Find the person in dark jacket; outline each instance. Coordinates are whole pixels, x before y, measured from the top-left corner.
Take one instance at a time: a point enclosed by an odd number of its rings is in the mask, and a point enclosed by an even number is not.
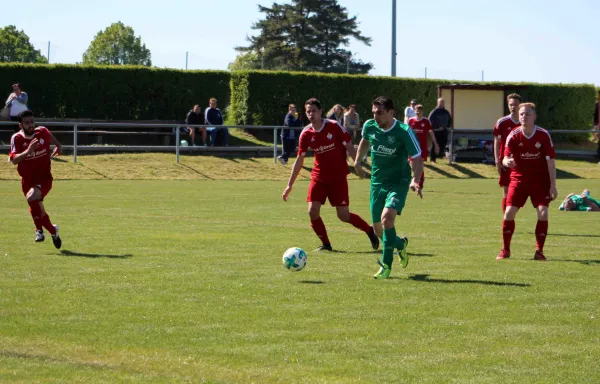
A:
[[[438,142],[441,154],[444,154],[448,139],[448,133],[451,128],[453,123],[451,114],[445,109],[445,102],[443,98],[439,98],[435,109],[430,113],[429,118],[437,143]],[[431,156],[431,161],[435,163],[437,156],[433,144],[430,152]]]
[[[221,136],[223,145],[228,147],[229,132],[227,127],[222,127],[224,120],[221,111],[217,107],[217,101],[214,97],[209,100],[209,107],[205,111],[205,124],[213,126],[206,129],[211,134],[211,146],[215,145],[217,139],[217,135]]]
[[[203,116],[201,113],[201,109],[199,105],[194,105],[193,109],[189,111],[184,122],[188,125],[200,125],[204,124]],[[207,133],[205,128],[200,128],[188,127],[187,129],[192,141],[192,145],[195,146],[195,137],[196,131],[200,131],[202,136],[203,145],[206,146]]]
[[[282,155],[278,157],[279,162],[283,165],[287,165],[289,157],[291,156],[296,148],[296,141],[299,136],[299,127],[302,127],[302,121],[299,116],[297,112],[296,108],[294,104],[290,104],[288,108],[288,112],[285,118],[284,125],[290,129],[283,129],[281,135],[282,142],[283,146],[283,151]]]

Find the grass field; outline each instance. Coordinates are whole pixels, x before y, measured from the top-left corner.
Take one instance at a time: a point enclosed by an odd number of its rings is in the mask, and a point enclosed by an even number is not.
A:
[[[410,267],[393,270],[391,279],[376,282],[371,276],[378,269],[366,235],[337,220],[333,208],[322,211],[336,254],[310,252],[319,244],[308,224],[305,200],[307,169],[286,204],[279,200],[289,168],[271,165],[268,159],[221,159],[209,157],[185,157],[182,165],[175,165],[173,155],[107,155],[81,157],[81,163],[54,163],[57,180],[45,204],[53,220],[61,226],[63,251],[55,251],[49,238],[42,244],[34,244],[31,220],[12,166],[0,165],[1,228],[0,233],[0,382],[55,382],[368,383],[418,382],[433,383],[600,383],[598,364],[600,353],[600,216],[593,213],[559,213],[553,205],[546,249],[547,263],[533,262],[535,213],[528,205],[518,216],[512,259],[500,262],[494,259],[500,248],[500,191],[493,179],[493,168],[480,165],[430,166],[423,201],[411,195],[396,227],[410,239]],[[562,178],[557,185],[561,195],[587,187],[600,196],[599,166],[589,163],[559,162]],[[304,271],[292,273],[281,268],[281,254],[291,245],[307,249],[308,263]],[[368,219],[368,180],[351,179],[351,209]]]

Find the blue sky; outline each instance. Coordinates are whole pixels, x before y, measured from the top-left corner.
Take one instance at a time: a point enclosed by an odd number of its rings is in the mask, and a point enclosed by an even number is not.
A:
[[[600,0],[573,0],[569,2],[530,0],[519,2],[460,0],[424,0],[412,2],[398,0],[398,50],[397,75],[403,77],[423,77],[427,66],[429,78],[480,80],[483,69],[485,81],[522,81],[600,84]],[[46,54],[48,41],[51,42],[50,59],[52,63],[77,63],[96,33],[118,20],[132,27],[151,51],[153,63],[157,67],[185,68],[185,51],[189,51],[189,69],[226,69],[236,54],[234,47],[245,44],[245,36],[252,33],[251,24],[260,18],[256,0],[235,0],[205,1],[173,0],[150,6],[151,2],[135,0],[74,1],[70,0],[29,0],[18,16],[3,11],[0,15],[0,26],[13,24],[27,33],[36,47]],[[373,45],[369,47],[354,41],[350,47],[355,56],[374,64],[373,75],[389,75],[391,43],[391,0],[339,0],[353,15],[357,15],[363,34],[373,38]],[[271,5],[271,1],[259,1],[264,5]]]

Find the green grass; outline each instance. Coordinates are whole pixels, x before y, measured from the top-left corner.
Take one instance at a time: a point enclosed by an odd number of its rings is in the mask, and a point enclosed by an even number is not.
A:
[[[280,201],[286,167],[221,160],[230,170],[259,169],[245,177],[261,177],[269,168],[279,181],[167,180],[57,180],[45,204],[53,220],[62,226],[63,253],[54,249],[49,238],[42,244],[34,244],[31,220],[17,181],[1,180],[2,226],[0,233],[0,382],[87,382],[330,383],[382,382],[471,383],[599,383],[600,336],[598,294],[600,287],[600,226],[594,213],[559,213],[553,205],[546,251],[549,263],[533,262],[535,213],[529,205],[518,216],[512,259],[501,262],[494,260],[500,248],[500,191],[494,179],[446,179],[432,172],[422,201],[410,195],[405,212],[397,221],[398,232],[410,238],[411,263],[406,270],[394,269],[390,280],[374,281],[371,276],[378,268],[366,236],[336,219],[334,209],[325,206],[323,216],[334,246],[341,253],[319,254],[311,251],[319,242],[309,227],[305,199],[307,181],[300,179],[288,204]],[[55,169],[72,178],[120,169],[129,161],[131,174],[142,174],[129,157],[124,157],[122,165],[108,165],[105,157],[82,157],[82,165],[61,162]],[[307,249],[308,263],[304,271],[292,273],[281,268],[281,254],[291,245]],[[351,180],[352,210],[368,219],[368,180]],[[588,187],[600,194],[598,179],[560,179],[560,195]],[[180,169],[174,165],[154,165],[141,161],[148,170],[155,166],[158,179]],[[194,167],[215,165],[210,157],[189,157],[183,163]],[[585,164],[561,163],[574,174],[589,175]]]

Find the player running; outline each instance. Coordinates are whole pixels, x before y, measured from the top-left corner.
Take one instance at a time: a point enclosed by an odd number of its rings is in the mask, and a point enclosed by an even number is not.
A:
[[[51,191],[53,178],[51,172],[51,157],[59,156],[61,148],[60,144],[47,128],[42,126],[35,128],[33,114],[29,109],[18,114],[20,131],[12,135],[9,157],[9,161],[16,165],[18,172],[22,179],[22,190],[30,207],[30,212],[36,227],[35,242],[42,242],[46,239],[42,228],[46,228],[51,235],[55,248],[60,249],[62,242],[58,233],[58,225],[53,225],[45,209],[43,202],[44,198]],[[55,149],[51,152],[50,145],[56,145]]]
[[[298,156],[295,162],[287,185],[282,196],[283,200],[287,201],[295,181],[302,167],[309,147],[313,150],[315,159],[307,195],[308,211],[312,228],[323,244],[317,250],[331,251],[332,247],[324,224],[320,215],[320,209],[327,199],[336,209],[338,218],[342,221],[353,225],[367,234],[374,250],[379,249],[379,239],[376,235],[373,228],[359,216],[349,211],[349,194],[347,180],[348,171],[347,156],[355,158],[355,150],[348,132],[334,120],[323,120],[321,103],[314,97],[305,102],[306,116],[311,123],[305,127],[300,135]]]
[[[515,93],[507,96],[507,103],[510,114],[499,119],[494,127],[493,133],[494,139],[494,152],[495,162],[499,176],[499,185],[503,188],[502,209],[503,215],[506,210],[506,203],[508,188],[510,181],[510,169],[503,166],[502,162],[504,155],[504,150],[507,137],[513,129],[520,125],[519,120],[519,106],[521,102],[521,96]]]
[[[377,279],[385,279],[390,276],[394,255],[394,249],[398,250],[399,261],[402,268],[406,267],[409,261],[407,250],[408,241],[406,237],[401,238],[396,236],[395,222],[396,216],[401,214],[405,203],[409,188],[414,191],[422,198],[422,193],[418,182],[423,170],[423,160],[421,156],[421,150],[417,137],[409,126],[401,123],[394,118],[394,106],[392,100],[384,96],[380,96],[373,101],[372,110],[374,118],[366,121],[363,127],[362,136],[355,159],[363,158],[370,146],[372,166],[370,197],[370,208],[375,231],[383,240],[382,262],[378,261],[380,269],[373,277]],[[355,168],[359,176],[363,174],[360,164],[355,160]],[[414,177],[411,178],[411,168]]]
[[[416,113],[416,117],[411,118],[408,123],[418,138],[421,150],[421,156],[423,161],[427,161],[428,155],[428,148],[427,135],[429,134],[434,145],[435,154],[439,154],[439,146],[432,130],[431,122],[423,116],[423,106],[418,104],[415,108]],[[423,169],[419,183],[419,188],[423,189],[424,182],[425,178]]]
[[[504,246],[497,258],[499,260],[509,258],[511,254],[510,245],[515,226],[514,218],[519,210],[526,203],[528,196],[537,212],[538,219],[535,231],[536,241],[536,250],[533,260],[546,261],[543,250],[548,230],[548,207],[550,202],[558,197],[556,185],[555,152],[549,132],[535,125],[536,113],[536,106],[532,103],[522,103],[519,108],[519,118],[521,126],[516,128],[509,134],[505,147],[503,162],[504,166],[511,169],[510,180],[507,197],[507,206],[502,227]]]

